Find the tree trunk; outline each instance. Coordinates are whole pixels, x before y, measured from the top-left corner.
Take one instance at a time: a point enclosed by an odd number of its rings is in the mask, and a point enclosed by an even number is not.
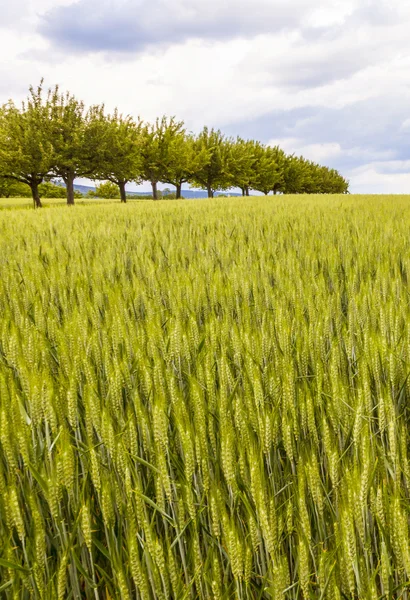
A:
[[[209,185],[207,186],[208,198],[213,198],[214,196],[214,194],[211,186]]]
[[[246,196],[249,197],[250,195],[250,191],[249,186],[246,186],[245,189]]]
[[[73,173],[69,172],[67,176],[66,176],[64,180],[66,185],[67,197],[67,205],[71,206],[75,204],[74,191],[74,180],[75,178]]]
[[[39,194],[37,181],[34,180],[29,184],[31,189],[34,207],[35,208],[41,208],[42,206],[41,200]]]
[[[243,198],[245,195],[245,187],[243,187],[241,188],[242,194]]]
[[[120,192],[121,203],[125,203],[127,202],[125,186],[125,181],[119,181],[118,185]]]
[[[157,184],[157,183],[158,182],[155,181],[151,182],[152,187],[152,191],[153,199],[156,200],[158,199]]]
[[[180,199],[181,198],[182,190],[182,184],[180,183],[176,185],[176,199]]]

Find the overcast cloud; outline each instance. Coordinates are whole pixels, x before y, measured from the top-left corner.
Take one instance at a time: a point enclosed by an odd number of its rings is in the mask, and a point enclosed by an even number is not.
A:
[[[50,86],[57,83],[84,99],[88,104],[101,102],[149,120],[163,114],[173,114],[184,120],[190,129],[197,131],[205,124],[220,128],[228,134],[260,139],[266,143],[279,143],[286,151],[301,154],[338,169],[350,179],[352,192],[410,192],[410,4],[402,0],[207,0],[15,0],[0,0],[0,101],[23,98],[30,84],[37,84],[42,76]]]

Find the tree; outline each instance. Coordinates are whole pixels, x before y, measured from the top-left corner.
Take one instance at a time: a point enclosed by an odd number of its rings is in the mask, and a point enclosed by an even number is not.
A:
[[[142,179],[151,183],[153,196],[154,200],[158,199],[158,191],[157,186],[160,181],[171,183],[167,178],[171,171],[171,168],[168,163],[170,156],[170,147],[175,140],[184,134],[184,129],[183,122],[177,122],[173,116],[169,119],[162,117],[162,119],[157,119],[155,125],[146,125],[143,130],[141,151],[142,163],[141,175]]]
[[[258,151],[260,144],[252,140],[248,140],[246,141],[238,137],[236,141],[231,144],[231,153],[232,159],[231,164],[232,186],[240,188],[243,196],[249,196],[252,184],[255,179],[258,157]]]
[[[326,177],[327,181],[326,186],[326,194],[349,194],[349,181],[342,176],[336,169],[327,169],[327,173]]]
[[[101,112],[99,124],[96,123],[96,128],[101,128],[98,137],[101,141],[100,153],[101,159],[93,178],[107,180],[119,187],[119,196],[124,204],[127,199],[125,185],[131,181],[140,182],[142,167],[142,123],[139,119],[136,123],[131,116],[122,117],[116,109],[112,115],[105,117]],[[117,199],[118,195],[109,197]]]
[[[182,185],[190,180],[193,176],[195,172],[199,171],[208,162],[208,152],[204,149],[197,151],[193,135],[186,135],[185,131],[182,131],[178,134],[174,135],[172,140],[167,144],[165,148],[163,181],[176,187],[175,198],[180,200],[182,192]]]
[[[318,187],[320,188],[320,193],[330,194],[339,193],[346,194],[348,191],[349,184],[348,181],[339,174],[337,170],[328,168],[324,166],[316,165],[317,179],[318,177],[319,181]]]
[[[120,192],[117,185],[111,181],[107,181],[102,183],[96,187],[96,191],[93,193],[93,197],[105,199],[116,199],[120,198]]]
[[[284,179],[283,192],[287,194],[311,193],[315,189],[312,185],[311,172],[309,168],[309,163],[301,157],[291,155],[286,157],[284,172]]]
[[[284,181],[284,177],[286,158],[286,154],[279,146],[275,146],[271,148],[272,155],[274,159],[276,167],[276,175],[274,184],[272,190],[275,195],[279,192],[283,191]]]
[[[11,100],[0,109],[0,176],[5,179],[11,179],[20,183],[26,184],[30,187],[35,209],[42,206],[38,187],[50,174],[54,159],[54,153],[50,128],[50,119],[48,103],[43,100],[42,81],[37,89],[30,87],[28,99],[22,103],[21,109],[17,108]]]
[[[23,197],[31,197],[31,191],[27,184],[19,182],[13,179],[5,177],[0,177],[0,198]]]
[[[196,137],[194,145],[196,153],[203,153],[204,159],[198,167],[190,180],[194,185],[207,190],[209,199],[213,197],[216,190],[221,189],[230,189],[232,182],[231,167],[232,163],[232,159],[230,143],[219,130],[209,129],[205,127],[200,134]]]
[[[256,162],[255,165],[254,177],[251,183],[252,188],[267,195],[272,191],[277,190],[283,180],[283,167],[281,163],[278,159],[279,154],[277,148],[266,147],[258,143],[257,143],[255,147]]]
[[[318,164],[301,157],[291,155],[286,157],[284,169],[284,181],[282,189],[285,193],[296,194],[300,193],[309,194],[313,194],[348,193],[349,182],[341,176],[338,171]]]
[[[101,160],[101,130],[100,123],[103,107],[93,106],[86,113],[84,104],[69,93],[61,94],[57,85],[53,91],[49,91],[49,100],[51,120],[50,124],[51,128],[54,150],[53,174],[63,180],[66,186],[67,200],[67,205],[73,205],[75,196],[74,191],[74,182],[77,177],[92,177],[99,167]]]
[[[44,198],[66,198],[66,191],[65,187],[61,185],[57,185],[52,182],[43,182],[39,187],[40,194]]]

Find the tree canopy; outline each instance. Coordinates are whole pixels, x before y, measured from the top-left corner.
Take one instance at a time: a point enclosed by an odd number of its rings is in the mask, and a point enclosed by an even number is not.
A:
[[[43,99],[43,89],[42,84],[36,89],[30,87],[28,99],[19,108],[11,101],[1,107],[0,112],[0,176],[4,179],[9,179],[26,184],[30,187],[35,207],[41,207],[41,202],[38,187],[50,173],[54,162],[54,149],[51,140],[49,110],[47,103]]]
[[[110,196],[115,198],[120,196],[121,202],[126,202],[126,184],[130,182],[140,182],[143,165],[142,149],[143,141],[143,125],[140,120],[136,121],[130,116],[122,116],[116,109],[113,114],[105,116],[103,112],[100,112],[99,119],[95,125],[95,136],[99,143],[99,158],[92,177],[101,180],[106,180],[119,188],[119,196]]]
[[[102,128],[99,126],[103,117],[103,107],[93,106],[87,112],[84,103],[69,93],[60,93],[58,86],[49,94],[48,101],[50,117],[50,142],[54,149],[52,171],[55,176],[61,177],[67,188],[67,204],[74,204],[74,180],[78,177],[92,177],[101,164],[103,147]]]

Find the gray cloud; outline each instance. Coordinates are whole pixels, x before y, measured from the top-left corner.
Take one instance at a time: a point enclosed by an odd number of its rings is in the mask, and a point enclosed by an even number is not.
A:
[[[314,26],[311,19],[306,23],[302,21],[291,43],[285,43],[278,49],[274,45],[271,52],[258,54],[258,48],[243,59],[238,68],[248,70],[254,65],[265,74],[264,83],[297,90],[305,90],[326,85],[336,81],[347,80],[364,69],[390,61],[400,56],[410,56],[408,29],[410,25],[410,6],[403,9],[399,1],[393,0],[358,0],[355,4],[355,8],[343,16],[341,21],[324,25],[319,22]]]
[[[401,173],[409,171],[410,141],[409,131],[402,127],[402,123],[410,117],[410,109],[406,99],[391,101],[391,96],[387,95],[368,102],[360,102],[338,109],[319,107],[308,107],[287,111],[276,111],[252,121],[240,122],[222,128],[226,134],[259,139],[266,143],[272,140],[289,140],[286,150],[298,154],[299,149],[323,145],[332,149],[332,144],[341,147],[339,152],[329,152],[329,156],[321,158],[320,162],[337,169],[347,175],[354,170],[376,162],[378,173]]]
[[[252,53],[236,67],[239,73],[243,68],[250,72],[252,65],[257,64],[259,69],[265,74],[264,84],[278,86],[291,89],[296,91],[309,89],[327,85],[333,82],[349,78],[365,68],[377,62],[379,52],[373,48],[373,44],[360,48],[352,41],[349,47],[344,43],[321,41],[321,43],[313,42],[309,45],[298,43],[289,48],[284,49],[281,54],[270,57],[261,57],[258,62],[256,53]]]
[[[241,70],[263,74],[263,86],[277,86],[297,91],[320,87],[336,81],[348,79],[360,71],[397,54],[401,41],[407,45],[407,34],[404,42],[395,36],[395,29],[404,21],[400,2],[383,0],[357,0],[345,14],[340,13],[336,22],[321,23],[314,10],[338,5],[331,2],[316,3],[311,0],[223,0],[130,0],[78,0],[72,4],[55,7],[41,17],[38,31],[56,47],[69,55],[73,53],[103,53],[106,59],[119,53],[124,57],[134,57],[137,52],[153,51],[193,39],[211,42],[253,37],[272,34],[289,33],[282,49],[270,52],[260,51],[258,44],[236,67],[239,78]],[[386,24],[382,44],[377,30]],[[43,60],[47,60],[47,53],[43,50]],[[392,32],[386,37],[386,30]]]
[[[141,50],[152,45],[167,45],[197,38],[208,40],[227,40],[237,37],[248,37],[264,33],[273,33],[281,30],[300,26],[304,18],[311,10],[312,4],[311,0],[295,0],[291,2],[284,0],[278,0],[274,3],[268,0],[209,0],[205,2],[201,0],[107,0],[79,0],[72,5],[54,8],[43,16],[39,29],[41,34],[59,47],[79,51],[98,52],[102,51],[133,52]]]
[[[406,12],[397,0],[356,0],[352,9],[333,21],[322,23],[317,13],[321,9],[337,8],[340,12],[340,5],[332,1],[315,3],[311,0],[211,0],[113,0],[78,0],[68,5],[57,6],[42,15],[38,31],[58,47],[80,52],[136,52],[152,46],[176,44],[190,39],[215,40],[223,41],[238,37],[250,38],[257,35],[277,33],[283,30],[297,30],[304,40],[329,42],[340,37],[341,31],[348,31],[353,41],[359,27],[364,25],[375,27],[397,26]]]

